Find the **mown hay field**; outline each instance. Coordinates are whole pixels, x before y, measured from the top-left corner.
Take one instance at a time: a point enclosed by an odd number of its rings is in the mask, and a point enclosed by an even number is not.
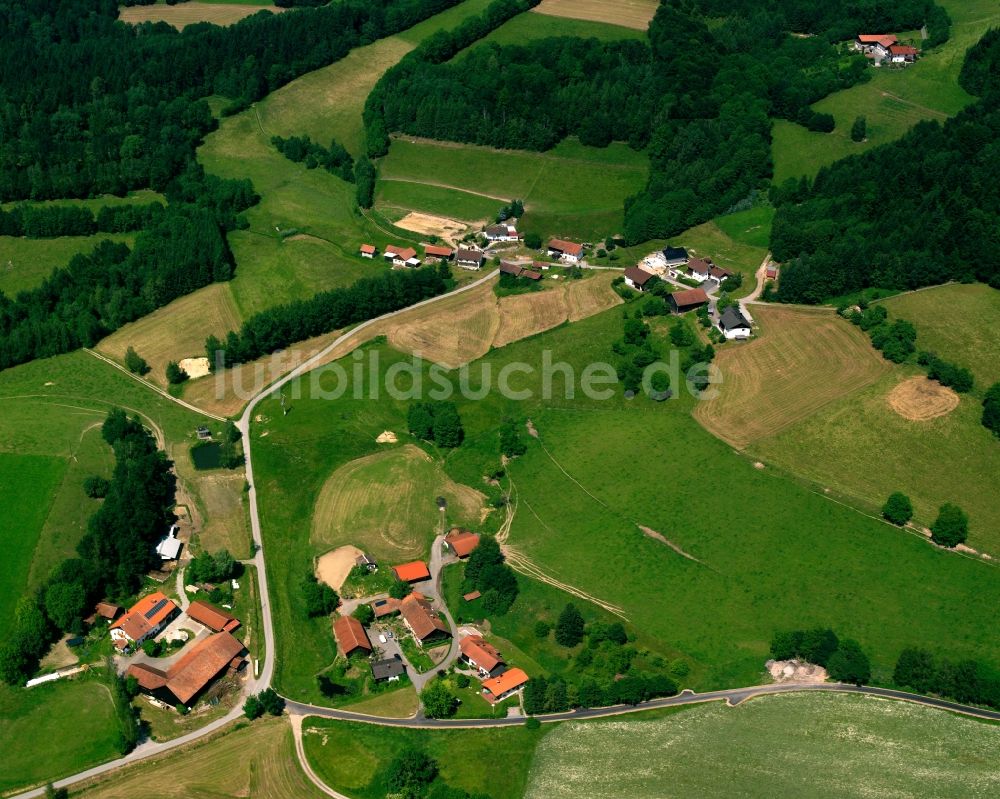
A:
[[[624,3],[602,3],[606,6],[616,6],[610,12],[603,10],[608,19],[599,19],[602,10],[579,2],[566,2],[543,0],[542,4],[532,10],[540,13],[518,15],[496,29],[473,46],[479,46],[486,41],[502,45],[522,45],[530,41],[551,37],[596,38],[603,41],[616,41],[626,39],[645,39],[651,12],[646,18],[646,9],[638,6],[650,6],[655,11],[656,3],[645,0],[632,0],[636,5],[631,8]]]
[[[348,463],[332,473],[320,491],[312,517],[311,542],[318,553],[346,544],[353,544],[389,563],[424,557],[442,518],[434,500],[441,495],[448,500],[449,515],[453,522],[476,527],[481,519],[485,497],[474,489],[454,483],[444,472],[440,464],[416,446],[409,444],[388,451],[371,455]]]
[[[832,401],[869,385],[889,370],[889,366],[861,331],[827,309],[757,306],[751,309],[760,328],[760,337],[748,343],[735,343],[724,347],[715,360],[723,379],[716,398],[697,402],[694,417],[713,434],[739,448],[786,428]]]
[[[733,709],[719,703],[695,707],[660,719],[646,720],[641,716],[596,724],[566,723],[542,739],[535,753],[526,799],[651,799],[664,796],[735,796],[764,799],[784,795],[837,799],[848,796],[893,797],[914,796],[983,797],[1000,792],[1000,773],[994,766],[1000,754],[1000,728],[907,703],[837,694],[794,694],[758,698]]]
[[[317,799],[324,796],[302,772],[296,755],[292,731],[286,719],[267,718],[240,729],[231,728],[223,734],[164,755],[117,771],[73,795],[88,799],[118,799],[122,797],[139,796],[155,799],[209,799],[244,796],[256,799]]]
[[[658,0],[615,0],[611,3],[607,0],[544,0],[532,10],[540,14],[601,22],[643,30],[647,29],[658,7]]]
[[[243,2],[212,2],[186,2],[171,6],[164,3],[133,6],[121,9],[119,19],[130,24],[136,25],[146,22],[165,22],[179,29],[195,23],[206,22],[221,26],[228,26],[262,10],[278,13],[288,10],[265,3]]]

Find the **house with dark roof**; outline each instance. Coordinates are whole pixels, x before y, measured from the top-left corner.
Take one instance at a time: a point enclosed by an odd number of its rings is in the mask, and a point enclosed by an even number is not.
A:
[[[424,596],[418,592],[413,592],[400,602],[400,613],[405,624],[412,634],[417,643],[422,645],[429,641],[451,636],[449,627],[441,618]]]
[[[360,621],[349,615],[337,617],[333,623],[333,632],[337,643],[338,649],[344,657],[350,657],[354,652],[361,651],[367,654],[372,651],[372,646],[365,630]]]
[[[730,305],[725,309],[720,318],[718,326],[720,330],[728,340],[743,339],[749,338],[751,334],[751,324],[736,305]]]
[[[144,663],[130,665],[126,675],[135,677],[141,690],[171,705],[181,704],[188,706],[215,679],[227,670],[235,672],[242,665],[245,649],[242,643],[227,632],[219,632],[196,643],[165,671]]]
[[[725,268],[713,264],[710,268],[709,273],[709,279],[718,284],[720,284],[727,278],[734,276],[735,273]]]
[[[460,247],[457,251],[455,257],[455,264],[461,268],[471,270],[478,270],[482,267],[485,257],[483,251],[475,248],[464,248]]]
[[[678,292],[668,295],[668,301],[674,313],[681,314],[694,309],[709,302],[709,297],[703,289],[698,288]]]
[[[486,227],[483,233],[487,241],[491,243],[500,242],[514,242],[519,241],[520,236],[516,228],[513,224],[505,223],[500,223]]]
[[[460,644],[461,659],[478,670],[480,680],[498,676],[506,670],[507,666],[498,650],[486,641],[479,635],[469,635],[461,639]]]
[[[460,558],[466,558],[478,547],[480,539],[479,535],[468,530],[456,527],[451,529],[445,537],[444,541],[445,547]]]
[[[715,265],[710,258],[701,259],[697,258],[688,261],[687,265],[686,276],[699,282],[704,282],[711,278],[711,270]]]
[[[393,657],[377,661],[371,662],[371,669],[373,677],[376,682],[395,681],[399,680],[406,672],[405,665],[398,654]]]
[[[578,263],[583,256],[584,248],[582,244],[559,239],[552,239],[548,242],[547,249],[547,255],[550,257],[557,257],[566,262],[571,263]]]
[[[102,601],[95,604],[94,615],[97,617],[113,621],[119,617],[125,611],[122,607],[116,604]]]
[[[646,290],[647,286],[656,276],[636,266],[625,268],[624,274],[625,284],[634,289],[641,292]]]
[[[232,615],[217,607],[202,600],[195,600],[190,602],[186,612],[190,618],[216,632],[223,631],[232,632],[240,627],[240,621]]]
[[[668,246],[662,251],[665,262],[668,267],[674,267],[686,264],[689,259],[688,253],[685,248]]]
[[[363,568],[370,572],[378,572],[378,565],[373,556],[368,553],[363,552],[355,558],[355,567]]]
[[[159,633],[172,620],[180,613],[180,608],[161,592],[155,592],[142,598],[124,615],[111,625],[110,631],[113,643],[119,650],[124,649],[130,644],[137,645]]]

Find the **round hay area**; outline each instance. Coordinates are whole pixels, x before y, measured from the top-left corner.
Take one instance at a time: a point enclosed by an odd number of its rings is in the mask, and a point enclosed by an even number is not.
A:
[[[356,558],[363,554],[362,550],[352,545],[344,545],[328,552],[319,557],[316,564],[316,575],[319,580],[335,590],[339,591],[356,562]]]
[[[937,382],[921,376],[912,378],[899,383],[887,396],[888,405],[898,414],[909,421],[926,421],[947,415],[959,405],[959,397],[955,392]]]

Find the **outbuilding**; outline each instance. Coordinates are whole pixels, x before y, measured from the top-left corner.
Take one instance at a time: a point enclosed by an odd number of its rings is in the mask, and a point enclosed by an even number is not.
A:
[[[373,677],[376,682],[387,682],[398,681],[406,672],[405,665],[400,658],[398,654],[394,657],[372,662],[371,667]]]
[[[626,268],[624,274],[625,282],[629,287],[641,292],[645,291],[647,286],[650,282],[656,276],[638,267],[635,266]]]
[[[372,650],[372,646],[362,624],[352,616],[340,616],[333,622],[333,631],[339,651],[346,657],[350,657],[354,652],[361,651],[369,654]]]
[[[731,305],[725,309],[720,318],[719,325],[719,329],[728,340],[743,339],[749,338],[751,334],[751,324],[736,305]]]
[[[698,288],[673,293],[668,296],[668,300],[674,313],[681,314],[699,307],[709,302],[709,297],[703,289]]]
[[[482,250],[471,248],[459,248],[455,256],[456,265],[462,268],[470,270],[477,270],[481,269],[485,257]]]
[[[559,239],[552,239],[548,242],[547,249],[547,253],[549,257],[557,257],[566,262],[571,263],[578,263],[583,256],[584,248],[582,244]]]

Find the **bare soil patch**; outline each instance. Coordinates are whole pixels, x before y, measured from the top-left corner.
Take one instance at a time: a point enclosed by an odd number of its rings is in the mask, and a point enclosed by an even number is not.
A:
[[[392,431],[387,431],[382,432],[376,439],[376,443],[383,444],[393,444],[398,442],[398,436]]]
[[[886,398],[889,405],[897,414],[910,421],[926,421],[946,415],[955,409],[959,403],[959,396],[953,390],[925,377],[921,376],[903,381],[893,388]]]
[[[787,661],[768,660],[765,665],[773,680],[779,683],[823,683],[828,679],[828,675],[824,667],[792,659]]]
[[[691,555],[674,543],[668,539],[661,533],[643,525],[637,525],[644,535],[648,537],[663,543],[675,552],[685,558],[695,562],[702,563],[699,559]]]
[[[206,376],[210,373],[210,362],[208,357],[194,357],[181,359],[179,363],[179,367],[188,374],[189,378],[193,379]]]
[[[121,9],[119,17],[123,22],[135,25],[145,22],[165,22],[179,29],[200,22],[207,22],[221,26],[230,25],[244,18],[263,10],[273,13],[281,13],[288,9],[278,7],[249,4],[240,4],[187,2],[172,6],[164,4],[142,6],[134,6]]]
[[[611,3],[606,0],[544,0],[532,10],[546,15],[601,22],[643,30],[647,29],[655,13],[658,4],[657,0],[615,0]]]
[[[411,212],[394,224],[398,227],[427,236],[437,236],[454,247],[456,241],[465,235],[469,228],[467,223],[451,219],[422,213]]]
[[[362,550],[352,545],[345,545],[324,554],[317,559],[316,566],[316,576],[322,582],[328,585],[336,591],[340,590],[349,573],[355,564],[356,558],[363,554]]]

